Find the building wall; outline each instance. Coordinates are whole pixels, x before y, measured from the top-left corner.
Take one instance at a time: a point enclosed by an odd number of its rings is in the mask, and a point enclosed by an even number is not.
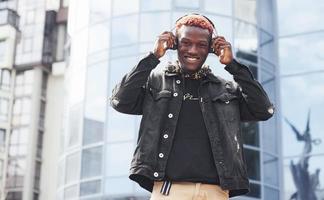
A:
[[[298,190],[292,176],[291,167],[291,163],[297,164],[300,160],[302,154],[305,149],[305,142],[297,140],[296,134],[288,123],[291,123],[302,136],[307,131],[307,121],[309,121],[309,132],[313,140],[311,143],[312,149],[309,155],[308,170],[315,184],[318,180],[319,184],[314,190],[317,195],[317,199],[321,200],[324,198],[323,193],[324,189],[323,185],[324,181],[323,165],[324,159],[324,150],[323,145],[324,137],[323,133],[324,93],[324,58],[322,53],[324,49],[324,24],[322,19],[324,3],[315,1],[303,1],[294,2],[290,0],[278,1],[278,17],[281,22],[279,28],[279,36],[280,46],[279,50],[280,60],[280,69],[282,109],[282,125],[283,157],[284,179],[284,199],[289,199]],[[290,11],[291,3],[294,3],[294,11]],[[298,184],[305,183],[307,180],[298,180]],[[318,176],[315,174],[318,169],[320,170]],[[309,184],[300,187],[305,189]]]
[[[67,75],[67,111],[65,129],[64,152],[60,158],[59,169],[64,178],[60,182],[57,192],[59,199],[76,199],[80,197],[97,198],[104,198],[120,197],[125,198],[136,197],[140,199],[149,197],[149,193],[145,191],[128,179],[128,171],[133,152],[135,148],[140,117],[121,114],[116,112],[109,106],[108,99],[114,86],[121,78],[127,72],[145,55],[152,50],[156,36],[166,30],[171,30],[176,19],[189,12],[197,12],[207,15],[215,24],[217,31],[233,44],[237,59],[247,64],[266,89],[272,101],[279,106],[278,95],[278,64],[277,53],[276,6],[275,1],[256,1],[236,0],[230,1],[192,0],[188,1],[174,0],[168,0],[159,2],[142,0],[122,1],[87,1],[81,4],[74,0],[70,0],[68,28],[71,39],[71,53]],[[261,199],[279,199],[280,189],[280,126],[277,113],[271,120],[261,123],[253,123],[243,124],[245,139],[245,151],[248,161],[252,192],[248,195]],[[217,57],[210,55],[206,61],[215,73],[230,79],[232,78],[218,61]],[[169,50],[158,67],[162,67],[168,60],[177,58],[175,53]]]

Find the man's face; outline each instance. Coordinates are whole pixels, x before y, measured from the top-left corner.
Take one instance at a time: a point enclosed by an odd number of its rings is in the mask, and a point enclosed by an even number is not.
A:
[[[184,25],[177,31],[178,43],[178,59],[182,67],[189,71],[194,71],[199,70],[205,61],[208,55],[209,51],[210,34],[208,30],[193,26],[188,26]]]

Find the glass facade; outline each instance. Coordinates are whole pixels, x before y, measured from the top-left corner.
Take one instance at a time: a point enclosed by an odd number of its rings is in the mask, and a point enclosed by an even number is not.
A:
[[[324,175],[323,171],[324,155],[324,148],[323,122],[322,118],[324,111],[324,58],[321,53],[324,47],[324,43],[323,39],[324,35],[324,25],[321,19],[324,3],[320,1],[315,7],[311,6],[309,1],[302,0],[297,3],[291,0],[282,2],[278,3],[278,17],[282,20],[279,27],[279,32],[280,46],[279,50],[281,70],[281,77],[282,119],[283,162],[284,174],[284,199],[290,199],[302,187],[306,190],[309,184],[304,185],[306,179],[302,180],[297,178],[294,180],[293,176],[292,165],[301,162],[303,152],[307,152],[308,161],[307,172],[314,184],[309,193],[314,193],[317,199],[324,199]],[[309,131],[312,141],[310,142],[311,148],[310,152],[307,151],[306,143],[303,138],[297,137],[297,133],[303,135]],[[286,13],[285,11],[292,2],[296,3],[294,6],[294,12]],[[313,48],[304,48],[309,46]]]
[[[276,19],[274,15],[276,7],[275,1],[237,0],[224,1],[200,0],[185,1],[181,0],[168,0],[159,2],[152,0],[114,0],[110,1],[96,0],[79,3],[75,0],[70,0],[68,30],[71,37],[71,52],[69,66],[67,73],[67,98],[65,123],[64,145],[59,165],[59,172],[65,177],[58,185],[57,193],[58,199],[130,199],[148,199],[150,194],[128,179],[129,168],[136,142],[140,120],[140,116],[125,115],[117,112],[110,107],[108,99],[114,86],[142,57],[152,50],[156,36],[166,30],[171,30],[179,17],[189,12],[199,12],[209,17],[215,24],[218,34],[223,36],[233,45],[236,58],[249,67],[255,76],[265,87],[273,103],[278,104],[278,89],[277,80],[278,76],[276,28]],[[251,181],[251,192],[243,199],[279,199],[280,189],[280,162],[279,129],[278,118],[276,114],[270,121],[257,123],[242,123],[245,146],[245,155],[249,169],[248,173]],[[215,74],[232,79],[219,62],[217,57],[210,55],[206,61],[212,68]],[[176,58],[176,52],[168,51],[158,67],[162,67],[168,60]]]

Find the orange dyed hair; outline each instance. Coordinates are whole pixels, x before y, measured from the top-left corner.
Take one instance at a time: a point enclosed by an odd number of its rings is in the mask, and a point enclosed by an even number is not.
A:
[[[189,14],[191,15],[187,15],[181,18],[177,21],[175,26],[176,30],[176,31],[181,28],[182,25],[192,26],[199,27],[203,29],[207,29],[211,35],[213,32],[214,27],[213,26],[204,16],[195,14]]]

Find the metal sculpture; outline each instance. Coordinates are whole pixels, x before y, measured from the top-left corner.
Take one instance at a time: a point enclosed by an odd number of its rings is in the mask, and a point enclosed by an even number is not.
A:
[[[312,150],[312,145],[319,145],[322,141],[319,139],[312,139],[310,131],[310,110],[308,114],[307,122],[305,131],[302,133],[291,123],[285,117],[285,120],[289,125],[295,134],[298,141],[301,141],[305,143],[304,148],[299,160],[296,165],[291,159],[290,168],[297,191],[291,195],[290,200],[317,200],[316,193],[317,188],[318,190],[319,182],[319,177],[320,169],[316,169],[315,173],[311,174],[308,170],[310,154]]]

